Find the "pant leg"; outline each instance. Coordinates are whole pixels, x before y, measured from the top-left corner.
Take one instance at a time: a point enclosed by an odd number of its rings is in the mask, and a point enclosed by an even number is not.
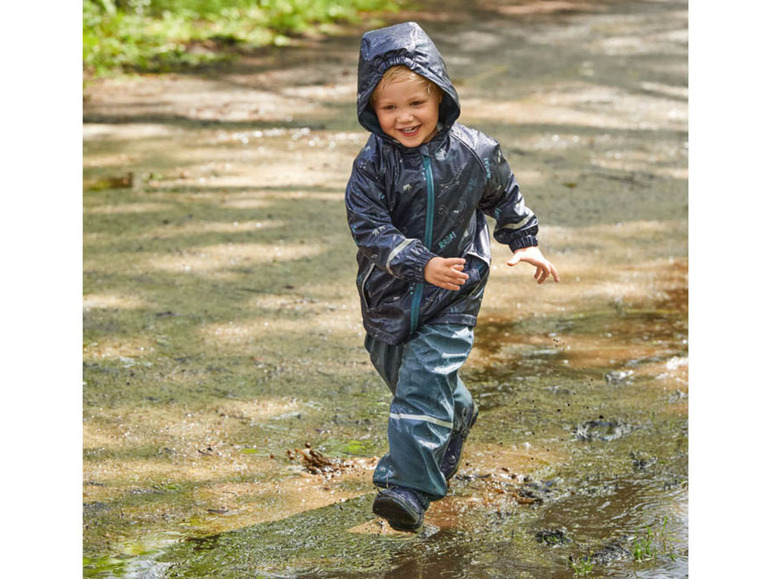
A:
[[[453,436],[462,433],[466,434],[469,429],[467,422],[467,416],[474,412],[475,404],[471,395],[462,380],[458,376],[457,385],[454,394],[454,419]]]
[[[404,349],[404,345],[393,346],[374,338],[367,333],[365,340],[365,347],[369,354],[373,365],[389,388],[392,394],[395,393],[398,381],[399,370],[402,363],[402,356]]]
[[[452,432],[457,428],[461,420],[457,409],[473,407],[471,396],[457,374],[470,353],[473,341],[473,329],[460,325],[428,325],[419,329],[414,339],[402,346],[388,426],[389,451],[379,462],[372,477],[375,485],[383,487],[397,485],[421,491],[434,500],[441,498],[447,493],[447,483],[439,468]],[[379,369],[379,374],[393,377],[396,355],[393,351],[390,369]]]

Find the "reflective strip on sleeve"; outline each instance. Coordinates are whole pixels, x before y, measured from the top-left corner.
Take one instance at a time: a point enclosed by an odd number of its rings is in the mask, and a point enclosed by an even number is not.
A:
[[[533,212],[529,212],[528,216],[521,220],[520,222],[503,225],[498,229],[519,229],[526,225],[533,216]]]
[[[400,413],[390,413],[390,419],[400,420],[404,419],[408,420],[412,420],[428,422],[434,424],[447,428],[452,429],[454,425],[452,422],[443,421],[427,415],[416,415]]]
[[[388,272],[394,275],[391,270],[390,265],[394,258],[404,249],[414,241],[414,239],[406,239],[391,251],[388,257],[386,264],[386,268]]]

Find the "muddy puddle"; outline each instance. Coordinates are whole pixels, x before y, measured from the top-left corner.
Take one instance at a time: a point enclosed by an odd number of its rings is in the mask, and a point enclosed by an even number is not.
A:
[[[471,368],[466,374],[481,405],[481,420],[470,439],[464,465],[445,500],[432,506],[419,536],[391,531],[371,515],[371,492],[274,521],[207,536],[181,537],[166,548],[127,562],[117,577],[370,577],[374,578],[493,577],[686,577],[688,573],[688,434],[686,412],[686,351],[682,303],[662,304],[657,316],[632,312],[573,320],[555,319],[560,335],[541,325],[541,331],[556,344],[551,348],[531,349],[514,365],[499,363]],[[478,336],[491,358],[520,344],[538,330],[530,325],[526,332],[491,321]],[[304,469],[317,486],[328,487],[337,472],[357,467],[352,455],[330,447],[341,459],[304,462]],[[620,357],[616,348],[603,349],[604,340],[583,339],[573,348],[573,335],[619,335],[617,348],[647,341],[643,357]],[[362,462],[368,473],[375,464]]]
[[[366,137],[353,118],[358,34],[252,55],[232,67],[199,74],[106,80],[87,87],[84,108],[84,490],[84,577],[206,577],[455,578],[686,577],[688,573],[688,350],[686,1],[503,2],[433,3],[408,16],[423,23],[443,52],[461,97],[462,121],[499,139],[531,206],[540,217],[542,250],[560,267],[561,283],[536,286],[529,271],[506,268],[506,249],[498,246],[465,380],[482,410],[447,498],[431,507],[420,535],[393,532],[371,515],[373,467],[386,448],[387,391],[367,361],[354,286],[354,252],[343,211],[343,192],[352,160]]]

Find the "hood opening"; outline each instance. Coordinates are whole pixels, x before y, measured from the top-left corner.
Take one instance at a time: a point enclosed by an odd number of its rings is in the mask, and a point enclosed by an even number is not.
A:
[[[449,130],[460,114],[460,106],[457,93],[449,77],[445,63],[439,51],[431,39],[416,22],[406,22],[368,32],[363,35],[360,48],[358,72],[357,112],[359,123],[367,130],[384,138],[388,138],[381,129],[375,112],[370,105],[370,97],[387,69],[397,65],[403,65],[436,84],[444,94],[439,109],[439,122],[438,129],[440,133]]]

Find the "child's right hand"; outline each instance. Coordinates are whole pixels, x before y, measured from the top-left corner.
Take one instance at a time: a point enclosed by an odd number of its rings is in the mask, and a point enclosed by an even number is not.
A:
[[[426,265],[424,271],[424,277],[427,283],[446,289],[454,291],[458,291],[468,278],[470,276],[462,271],[466,260],[462,258],[450,258],[434,257]]]

